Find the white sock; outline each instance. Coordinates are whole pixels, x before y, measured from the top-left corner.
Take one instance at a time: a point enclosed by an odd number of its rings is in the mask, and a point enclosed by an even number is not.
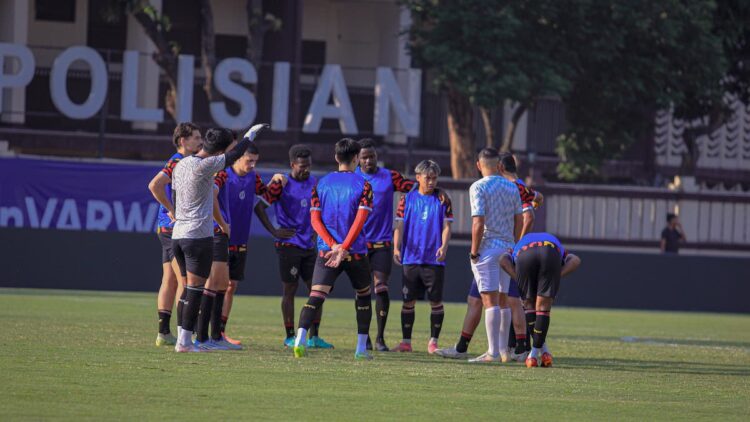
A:
[[[485,310],[485,324],[489,347],[488,352],[491,356],[496,357],[499,353],[499,335],[501,318],[499,306],[495,306]]]
[[[297,347],[301,345],[305,345],[306,340],[307,336],[307,329],[303,328],[299,327],[301,328],[298,328],[297,336],[295,340],[294,346]]]
[[[430,342],[434,342],[436,343],[438,342],[438,338],[431,337],[430,340]]]
[[[402,343],[407,344],[411,344],[411,339],[402,339]]]
[[[506,353],[508,346],[509,332],[512,321],[512,313],[510,308],[500,308],[499,344],[501,352]]]
[[[178,339],[178,343],[183,346],[188,346],[192,344],[192,336],[193,332],[183,329],[181,329]]]
[[[538,348],[532,347],[529,357],[539,357],[542,353],[542,349],[540,348]]]
[[[366,346],[368,335],[369,334],[358,334],[357,336],[357,340],[356,353],[362,353],[366,352]]]
[[[547,342],[545,340],[545,342],[542,346],[541,351],[544,353],[551,353],[548,348],[547,346]]]

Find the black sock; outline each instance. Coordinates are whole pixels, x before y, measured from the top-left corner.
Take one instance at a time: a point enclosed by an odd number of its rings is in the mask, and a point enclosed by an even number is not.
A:
[[[376,340],[383,340],[384,336],[390,304],[390,301],[387,286],[381,287],[376,286],[376,311],[377,333]]]
[[[526,332],[527,338],[526,351],[530,351],[531,345],[531,340],[533,336],[533,329],[535,324],[536,318],[536,311],[533,309],[526,309],[525,312],[526,322],[527,328]]]
[[[190,331],[194,331],[199,312],[203,294],[203,287],[185,287],[186,294],[185,296],[181,327],[185,330]]]
[[[167,310],[158,310],[159,331],[158,332],[165,335],[170,334],[170,325],[171,311]]]
[[[316,319],[312,321],[312,324],[309,332],[309,336],[312,337],[316,337],[320,334],[318,332],[319,330],[320,320]]]
[[[224,301],[226,290],[222,291],[217,291],[216,296],[214,300],[210,321],[211,329],[211,339],[216,340],[220,340],[222,336],[223,331],[222,316]]]
[[[228,316],[222,316],[221,319],[221,331],[222,333],[226,331],[226,328],[228,320]]]
[[[215,291],[208,289],[204,289],[200,304],[200,310],[199,312],[196,330],[196,340],[203,343],[209,339],[208,334],[209,323],[211,316],[212,309],[216,293]]]
[[[516,348],[516,339],[514,326],[512,322],[511,323],[509,331],[508,346],[508,347],[512,349]]]
[[[463,353],[467,352],[469,343],[470,343],[472,336],[472,335],[462,331],[461,335],[457,344],[456,343],[456,348],[457,352]]]
[[[325,300],[326,295],[322,294],[319,296],[310,296],[306,304],[304,305],[299,318],[299,328],[303,328],[309,330],[317,313],[317,309],[322,306]],[[289,329],[287,326],[287,333],[289,333]],[[313,293],[319,293],[318,291]],[[292,336],[294,335],[292,330]]]
[[[550,311],[536,311],[536,319],[533,331],[533,348],[540,348],[544,345],[550,322]]]
[[[444,318],[444,307],[441,303],[441,305],[435,306],[432,307],[431,315],[430,319],[431,323],[431,338],[439,338]]]
[[[519,334],[515,336],[516,345],[514,346],[515,348],[515,352],[516,354],[520,354],[527,350],[527,338],[525,334]]]
[[[295,336],[293,324],[285,324],[285,328],[286,336],[287,338]]]
[[[179,299],[177,303],[176,309],[177,317],[177,322],[178,326],[182,327],[182,319],[184,304],[185,301],[187,296],[187,289],[183,287],[183,290]]]
[[[412,336],[413,325],[415,320],[415,309],[413,306],[411,307],[402,306],[401,315],[402,334],[402,338],[406,340],[410,340]]]
[[[368,334],[369,332],[372,316],[371,294],[357,295],[355,301],[356,313],[356,317],[358,330],[358,334]]]

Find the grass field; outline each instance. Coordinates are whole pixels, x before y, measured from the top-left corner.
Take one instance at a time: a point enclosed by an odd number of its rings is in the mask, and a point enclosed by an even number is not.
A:
[[[169,348],[155,348],[155,294],[0,289],[0,366],[1,382],[0,420],[38,419],[172,419],[391,420],[397,418],[442,420],[472,418],[484,420],[512,417],[530,420],[632,420],[677,419],[748,420],[750,416],[750,316],[578,309],[553,309],[550,347],[555,356],[555,367],[528,369],[519,364],[484,366],[446,360],[426,354],[428,306],[418,305],[414,354],[378,354],[372,362],[353,362],[355,331],[353,301],[333,300],[326,302],[321,335],[338,347],[333,351],[311,351],[306,359],[296,360],[280,346],[283,337],[278,298],[237,297],[228,333],[250,345],[245,351],[204,354],[176,354]],[[460,329],[464,305],[447,305],[441,344],[452,345]],[[387,337],[390,345],[400,338],[399,302],[395,301]],[[486,346],[482,324],[469,351],[480,354]]]

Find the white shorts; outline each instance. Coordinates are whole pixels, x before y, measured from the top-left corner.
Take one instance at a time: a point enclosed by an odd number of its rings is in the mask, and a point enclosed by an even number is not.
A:
[[[501,269],[499,262],[501,256],[505,253],[506,249],[502,248],[488,249],[481,252],[479,257],[476,262],[471,261],[471,268],[480,293],[484,293],[497,291],[507,294],[509,290],[510,282],[510,277],[506,272]]]

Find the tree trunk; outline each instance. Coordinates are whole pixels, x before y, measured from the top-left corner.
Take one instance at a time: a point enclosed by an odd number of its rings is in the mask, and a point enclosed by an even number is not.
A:
[[[501,152],[507,152],[511,151],[516,130],[520,119],[527,110],[527,106],[523,104],[518,104],[512,114],[511,119],[506,129],[505,134],[501,148]]]
[[[270,28],[265,21],[262,10],[262,0],[247,0],[246,5],[246,14],[248,31],[247,34],[247,44],[246,57],[251,62],[258,72],[260,71],[259,67],[261,64],[265,32]]]
[[[483,122],[486,140],[486,147],[490,148],[494,147],[494,129],[492,123],[491,114],[491,110],[484,107],[479,108]]]
[[[218,94],[214,88],[213,79],[213,73],[216,65],[215,46],[215,36],[213,15],[210,0],[201,0],[201,51],[202,55],[201,60],[205,75],[205,82],[203,87],[209,102],[217,100]]]
[[[170,116],[177,122],[177,106],[176,108],[177,100],[177,90],[176,85],[172,80],[168,81],[169,86],[165,94],[165,109]]]
[[[686,123],[686,127],[681,138],[687,150],[682,155],[682,161],[677,173],[682,176],[696,176],[697,162],[700,156],[699,146],[696,141],[700,136],[709,135],[713,133],[726,123],[728,117],[722,107],[717,104],[709,114],[707,123],[696,126],[692,126],[690,123]]]
[[[452,175],[454,179],[471,178],[475,178],[477,173],[475,165],[474,148],[473,117],[473,109],[467,97],[454,89],[450,88],[447,93],[448,101],[448,124],[451,155],[451,163]]]

